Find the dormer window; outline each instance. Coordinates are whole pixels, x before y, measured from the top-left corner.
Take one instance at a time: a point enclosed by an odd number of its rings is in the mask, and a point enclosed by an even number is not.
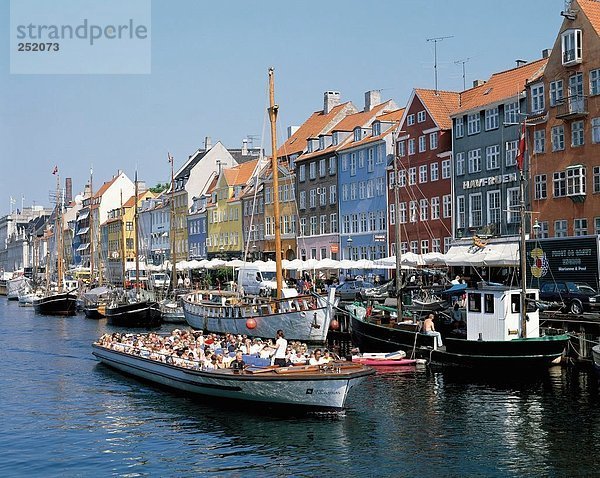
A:
[[[311,139],[308,139],[307,144],[307,153],[311,153],[313,152],[312,141]]]
[[[379,121],[375,121],[372,125],[372,136],[377,136],[381,134],[381,124]]]
[[[582,31],[579,29],[570,29],[563,32],[561,36],[562,54],[562,65],[567,66],[582,63]]]
[[[333,145],[338,145],[339,141],[339,134],[338,132],[334,132],[332,135],[332,141]]]
[[[324,136],[320,136],[319,139],[319,149],[321,150],[325,149],[325,138]]]
[[[354,141],[360,141],[362,138],[362,132],[360,127],[354,129]]]

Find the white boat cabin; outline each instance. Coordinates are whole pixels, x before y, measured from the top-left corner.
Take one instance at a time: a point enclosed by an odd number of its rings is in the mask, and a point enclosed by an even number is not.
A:
[[[467,340],[506,341],[520,337],[521,322],[520,317],[520,289],[510,288],[504,286],[480,285],[479,289],[467,289]],[[539,289],[527,289],[527,313],[526,334],[528,338],[539,337],[539,311],[537,304]]]

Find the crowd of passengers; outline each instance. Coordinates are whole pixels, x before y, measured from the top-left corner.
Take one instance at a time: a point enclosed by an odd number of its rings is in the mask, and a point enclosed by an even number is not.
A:
[[[264,341],[260,338],[251,338],[244,335],[227,334],[223,336],[216,334],[205,334],[201,331],[175,329],[168,337],[154,333],[141,334],[119,333],[105,334],[98,340],[98,344],[103,347],[182,367],[201,370],[227,369],[225,368],[244,369],[247,365],[243,359],[251,357],[267,359],[273,364],[276,350],[276,344],[270,339]],[[337,359],[329,350],[316,349],[311,351],[305,343],[291,341],[287,343],[285,354],[285,366],[302,365],[325,365]]]

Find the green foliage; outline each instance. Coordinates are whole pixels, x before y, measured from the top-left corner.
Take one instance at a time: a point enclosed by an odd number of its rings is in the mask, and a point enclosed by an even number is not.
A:
[[[153,187],[149,188],[149,190],[153,193],[160,193],[168,189],[170,185],[168,182],[163,183],[165,184],[159,182]]]

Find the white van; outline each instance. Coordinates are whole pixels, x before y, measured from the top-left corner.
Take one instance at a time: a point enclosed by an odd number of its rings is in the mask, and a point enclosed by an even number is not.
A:
[[[259,267],[251,265],[247,265],[240,268],[238,272],[238,286],[242,289],[245,294],[265,296],[270,296],[274,290],[276,290],[276,271],[266,271],[259,269]]]

